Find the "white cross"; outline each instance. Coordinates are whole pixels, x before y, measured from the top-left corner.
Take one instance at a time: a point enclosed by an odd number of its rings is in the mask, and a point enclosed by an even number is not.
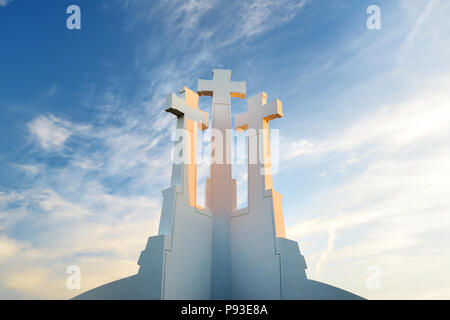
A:
[[[191,120],[197,122],[201,124],[203,130],[207,129],[207,120],[208,116],[207,113],[202,111],[198,109],[198,95],[187,87],[183,87],[185,88],[179,93],[185,96],[181,97],[175,94],[171,94],[167,96],[166,103],[166,112],[174,114],[177,118],[184,117],[183,129],[187,128],[186,127],[186,120]]]
[[[213,80],[208,80],[198,79],[198,92],[199,96],[213,96],[213,103],[230,104],[230,97],[234,97],[244,99],[246,96],[246,82],[236,82],[230,81],[231,77],[231,70],[215,69],[213,72]]]
[[[229,161],[231,141],[229,134],[231,127],[231,97],[244,99],[246,95],[246,82],[231,82],[231,70],[213,70],[213,80],[198,80],[198,92],[200,96],[212,96],[212,128],[215,129],[211,136],[211,145],[212,149],[211,156],[210,177],[207,181],[206,190],[207,203],[214,215],[213,226],[212,257],[212,277],[211,294],[213,299],[222,299],[231,296],[231,268],[230,215],[236,195],[235,182],[232,178],[232,169]],[[221,139],[217,138],[215,134],[221,134]]]
[[[248,111],[242,114],[236,115],[235,120],[235,129],[239,131],[243,131],[249,129],[259,130],[262,129],[268,129],[268,124],[271,120],[283,117],[282,108],[282,102],[277,99],[267,104],[267,95],[264,91],[247,99],[248,103]]]
[[[182,144],[181,152],[183,164],[174,162],[172,170],[172,185],[181,185],[183,193],[187,192],[190,206],[197,207],[196,202],[197,169],[196,164],[197,123],[201,125],[202,130],[207,129],[207,120],[208,114],[198,109],[199,95],[186,87],[180,93],[185,96],[180,98],[177,94],[172,94],[167,97],[166,104],[166,111],[176,115],[178,119],[177,124],[177,129],[182,129]]]
[[[239,131],[248,130],[248,177],[249,199],[256,199],[270,195],[272,196],[273,206],[273,218],[276,235],[278,237],[285,237],[285,231],[284,222],[281,204],[281,195],[276,192],[273,188],[273,184],[271,164],[269,129],[269,122],[274,119],[283,117],[281,101],[277,99],[267,104],[267,95],[264,91],[247,99],[248,103],[248,112],[235,116],[235,129]],[[250,206],[251,200],[248,201]]]
[[[282,105],[281,101],[277,99],[267,104],[267,95],[264,91],[247,99],[248,103],[248,112],[235,116],[235,129],[238,131],[249,130],[248,134],[249,140],[248,159],[249,165],[257,164],[261,166],[261,174],[264,175],[264,189],[270,189],[273,185],[272,180],[269,133],[269,121],[282,117]],[[249,173],[249,181],[256,174],[255,179],[258,179],[259,173]]]

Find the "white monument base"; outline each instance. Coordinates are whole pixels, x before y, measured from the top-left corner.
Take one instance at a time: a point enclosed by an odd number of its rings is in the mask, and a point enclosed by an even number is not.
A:
[[[86,292],[74,298],[84,300],[96,299],[105,300],[157,300],[161,299],[174,300],[212,300],[212,217],[207,210],[189,207],[185,198],[173,188],[165,191],[164,204],[174,200],[173,235],[159,235],[149,238],[145,249],[141,254],[138,263],[140,267],[138,274],[112,282]],[[305,271],[307,267],[305,260],[299,249],[297,242],[283,238],[276,238],[272,228],[272,237],[266,237],[264,231],[252,224],[252,214],[247,208],[234,212],[231,221],[231,295],[225,299],[242,300],[295,299],[363,299],[351,293],[319,282],[308,280]],[[163,210],[167,208],[163,204]]]

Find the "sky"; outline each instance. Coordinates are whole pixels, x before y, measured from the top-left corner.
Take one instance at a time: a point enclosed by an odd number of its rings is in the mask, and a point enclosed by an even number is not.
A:
[[[195,90],[198,78],[210,79],[213,68],[232,69],[232,80],[247,82],[247,96],[266,91],[269,101],[278,98],[283,102],[283,118],[270,123],[280,134],[280,162],[273,187],[283,195],[283,209],[288,237],[297,241],[308,265],[308,278],[326,282],[370,299],[450,299],[450,58],[450,2],[446,0],[265,0],[233,1],[205,0],[72,0],[46,1],[0,0],[0,299],[67,299],[91,288],[138,272],[137,260],[149,237],[157,233],[162,200],[161,191],[169,185],[175,118],[164,112],[165,96],[186,86]],[[74,4],[81,8],[81,30],[68,30],[66,7]],[[68,265],[81,266],[81,290],[69,290],[66,285]],[[381,12],[381,30],[368,30],[368,6],[379,5]],[[239,184],[239,207],[246,206],[245,170],[237,167],[233,173]],[[246,101],[232,99],[232,115],[246,111]],[[200,98],[200,108],[209,112],[211,98]],[[205,165],[199,171],[200,185],[206,174]]]

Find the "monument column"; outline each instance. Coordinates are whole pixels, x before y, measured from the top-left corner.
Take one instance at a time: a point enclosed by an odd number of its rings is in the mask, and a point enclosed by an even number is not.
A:
[[[283,215],[281,204],[281,195],[276,192],[273,188],[272,172],[271,167],[270,142],[269,121],[282,117],[282,105],[281,101],[277,99],[269,103],[267,101],[267,95],[264,91],[258,94],[248,98],[248,112],[235,116],[235,129],[239,131],[248,130],[248,176],[249,196],[248,203],[249,207],[260,201],[265,197],[267,192],[271,193],[273,201],[273,215],[276,237],[286,238]]]
[[[163,191],[164,196],[163,205],[158,234],[172,234],[173,220],[175,205],[175,194],[178,188],[188,201],[191,207],[197,207],[196,200],[196,188],[197,184],[196,159],[197,125],[200,125],[202,130],[207,129],[207,113],[198,109],[198,94],[185,87],[180,92],[180,96],[173,94],[167,96],[166,101],[166,111],[177,117],[177,141],[175,145],[175,151],[172,169],[171,186],[167,189]]]
[[[213,70],[213,80],[198,80],[198,95],[203,96],[212,96],[211,147],[212,145],[210,172],[210,177],[207,181],[206,192],[206,199],[207,208],[211,210],[214,219],[213,226],[212,261],[212,299],[231,299],[230,250],[230,216],[233,209],[233,198],[232,189],[235,193],[235,187],[232,180],[232,174],[230,142],[228,135],[231,128],[231,97],[245,98],[246,90],[245,82],[231,82],[231,70]]]

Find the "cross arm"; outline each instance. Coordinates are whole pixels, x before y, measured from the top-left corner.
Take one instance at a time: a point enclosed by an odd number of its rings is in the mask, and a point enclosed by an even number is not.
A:
[[[237,82],[231,81],[231,71],[223,69],[214,69],[213,72],[213,80],[198,79],[198,92],[199,96],[212,96],[215,94],[227,96],[244,99],[246,96],[246,82]]]
[[[213,86],[212,80],[210,80],[198,79],[198,95],[201,96],[213,96],[214,87]]]
[[[270,121],[277,118],[281,118],[283,115],[282,106],[282,102],[278,99],[268,103],[263,106],[263,119],[269,121]]]
[[[197,122],[201,123],[203,129],[207,128],[207,113],[200,110],[187,105],[185,101],[181,98],[175,94],[169,94],[166,99],[166,111],[173,114],[178,117],[184,116],[188,119]]]
[[[245,99],[246,95],[246,82],[231,82],[230,89],[230,93],[231,97]]]

